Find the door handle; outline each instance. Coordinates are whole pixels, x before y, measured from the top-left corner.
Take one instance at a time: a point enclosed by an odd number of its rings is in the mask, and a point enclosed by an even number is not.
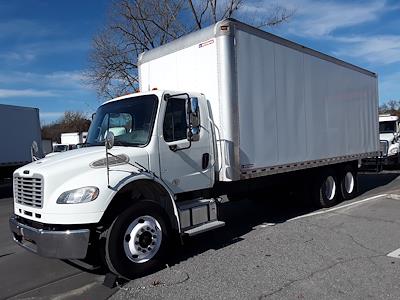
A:
[[[209,164],[210,157],[209,153],[204,153],[202,156],[202,168],[203,170],[207,169],[207,168]]]

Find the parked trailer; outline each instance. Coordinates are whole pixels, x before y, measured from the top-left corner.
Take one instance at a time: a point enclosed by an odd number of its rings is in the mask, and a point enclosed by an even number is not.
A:
[[[122,277],[131,278],[148,272],[160,264],[175,236],[191,236],[225,225],[218,218],[219,197],[232,191],[241,192],[250,186],[282,184],[289,188],[308,184],[315,203],[321,207],[333,206],[339,200],[353,197],[357,189],[357,171],[361,158],[377,155],[379,150],[377,81],[376,74],[234,20],[225,20],[143,54],[139,57],[140,93],[120,97],[107,102],[99,107],[90,128],[85,148],[63,153],[18,169],[14,175],[14,186],[24,189],[22,182],[34,180],[41,189],[37,203],[15,196],[15,215],[9,219],[15,242],[41,256],[68,259],[89,259],[96,253],[101,253],[109,270]]]
[[[42,153],[41,142],[41,133],[39,117],[39,110],[35,108],[0,104],[0,125],[1,131],[0,135],[1,139],[0,148],[0,178],[12,176],[13,171],[25,164],[32,162],[32,156],[31,147],[34,140],[37,144],[40,158]]]
[[[61,144],[65,144],[74,145],[83,143],[86,141],[87,133],[88,132],[75,132],[71,133],[62,133],[61,136]]]

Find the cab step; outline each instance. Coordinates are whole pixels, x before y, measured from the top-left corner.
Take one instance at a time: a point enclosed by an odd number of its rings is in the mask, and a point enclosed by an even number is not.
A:
[[[218,220],[217,207],[217,203],[220,199],[203,199],[199,198],[182,202],[178,202],[177,204],[179,215],[181,231],[183,235],[193,236],[204,232],[224,226],[225,222]]]
[[[189,236],[194,236],[198,234],[221,227],[225,226],[225,222],[221,221],[212,221],[187,230],[182,233]]]

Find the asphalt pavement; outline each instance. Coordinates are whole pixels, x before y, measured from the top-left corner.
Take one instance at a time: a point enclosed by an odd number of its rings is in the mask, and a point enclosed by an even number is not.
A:
[[[62,261],[41,258],[15,245],[11,240],[8,228],[8,216],[12,211],[11,186],[0,185],[0,298],[29,299],[107,299],[110,295],[112,299],[286,299],[400,299],[400,250],[396,252],[400,247],[400,171],[389,171],[379,174],[360,175],[360,195],[353,200],[344,202],[330,209],[315,210],[294,198],[287,196],[260,194],[236,202],[221,204],[220,217],[227,222],[225,227],[188,239],[183,247],[178,247],[165,268],[148,276],[124,283],[113,289],[103,286],[104,275],[100,272],[90,273]]]

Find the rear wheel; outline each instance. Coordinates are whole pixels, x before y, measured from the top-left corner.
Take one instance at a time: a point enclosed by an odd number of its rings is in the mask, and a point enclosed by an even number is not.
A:
[[[323,173],[316,182],[314,189],[314,203],[319,207],[323,208],[330,207],[336,204],[338,199],[337,185],[337,181],[335,175],[333,171],[329,171]]]
[[[357,173],[354,169],[347,167],[344,171],[340,177],[340,186],[341,198],[344,200],[352,199],[356,196],[358,185],[358,178]]]
[[[106,237],[105,252],[107,266],[111,271],[120,276],[128,279],[132,279],[146,274],[160,267],[167,251],[167,246],[169,242],[169,234],[170,230],[163,212],[162,208],[150,201],[142,201],[129,208],[116,218],[108,230]]]

